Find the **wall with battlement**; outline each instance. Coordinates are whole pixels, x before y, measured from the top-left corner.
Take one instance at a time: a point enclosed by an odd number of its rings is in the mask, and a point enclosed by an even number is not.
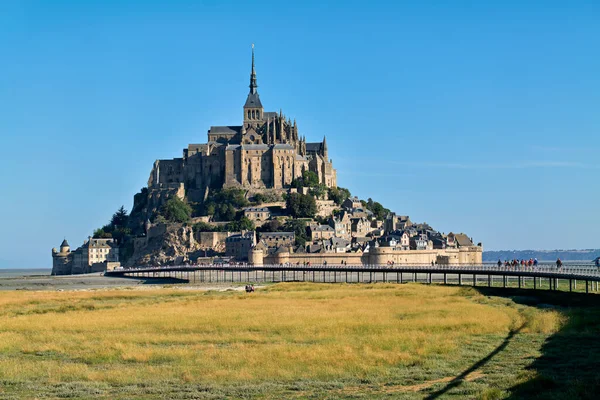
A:
[[[248,260],[255,260],[254,265],[261,265],[256,262],[262,258],[263,264],[302,264],[309,263],[313,265],[320,265],[326,263],[332,265],[337,265],[343,262],[349,265],[387,265],[391,263],[398,265],[431,265],[431,263],[460,265],[477,264],[482,264],[482,247],[473,246],[468,248],[452,249],[412,250],[400,250],[389,247],[372,248],[368,253],[295,253],[283,252],[270,255],[256,254],[262,250],[252,250],[253,254]]]

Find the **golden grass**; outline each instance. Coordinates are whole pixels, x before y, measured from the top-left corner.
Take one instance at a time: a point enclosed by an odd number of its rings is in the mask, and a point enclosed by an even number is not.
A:
[[[481,295],[463,296],[460,288],[418,285],[329,285],[288,283],[276,285],[249,295],[238,292],[219,293],[176,289],[136,290],[112,290],[88,292],[0,292],[0,380],[18,382],[30,381],[55,382],[89,381],[122,384],[165,381],[182,383],[288,381],[307,379],[325,380],[387,375],[391,367],[410,366],[428,357],[454,358],[460,348],[475,335],[497,334],[501,338],[517,326],[524,325],[524,331],[551,333],[559,328],[562,322],[560,314],[550,311],[530,312],[525,316],[505,301],[487,301]]]

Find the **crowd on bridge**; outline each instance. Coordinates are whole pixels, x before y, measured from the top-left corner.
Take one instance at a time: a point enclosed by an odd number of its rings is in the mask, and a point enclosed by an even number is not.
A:
[[[538,266],[539,262],[538,262],[537,258],[531,258],[528,260],[523,259],[519,260],[517,259],[509,260],[505,260],[504,263],[499,259],[497,263],[499,268],[503,266],[507,268],[532,268]],[[555,263],[557,269],[561,270],[563,266],[563,262],[559,257]],[[595,265],[600,270],[600,257],[599,257],[593,260]]]

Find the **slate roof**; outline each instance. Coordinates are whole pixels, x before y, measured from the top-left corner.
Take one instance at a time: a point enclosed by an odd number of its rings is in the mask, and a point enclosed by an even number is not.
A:
[[[241,146],[242,150],[268,150],[269,148],[270,147],[266,144],[247,144]]]
[[[315,231],[332,231],[334,230],[331,226],[327,225],[318,225],[310,228],[312,229],[310,230]]]
[[[458,243],[459,247],[465,246],[465,247],[474,245],[470,238],[465,234],[461,233],[459,234],[455,234],[455,241]]]
[[[292,145],[288,144],[276,144],[272,147],[276,150],[293,150],[294,148]]]
[[[260,234],[261,240],[262,238],[277,237],[292,237],[292,239],[295,235],[295,233],[293,232],[264,232]]]
[[[322,146],[322,142],[319,142],[315,143],[306,143],[306,151],[309,152],[319,153],[321,149]]]
[[[83,248],[96,247],[116,247],[116,244],[114,243],[114,239],[110,238],[92,238],[92,239],[88,241],[82,246]]]
[[[250,93],[247,98],[245,105],[244,103],[244,108],[263,108],[262,104],[259,97],[258,93]]]
[[[323,248],[321,244],[312,244],[308,246],[308,249],[309,253],[317,253],[321,252]]]
[[[60,247],[70,247],[66,239],[64,239],[63,242],[62,242]]]
[[[240,126],[211,126],[209,132],[209,133],[214,134],[218,133],[221,134],[229,134],[234,135],[240,132],[242,127]]]
[[[276,112],[263,112],[263,120],[266,120],[270,118],[270,119],[274,119],[279,114]]]

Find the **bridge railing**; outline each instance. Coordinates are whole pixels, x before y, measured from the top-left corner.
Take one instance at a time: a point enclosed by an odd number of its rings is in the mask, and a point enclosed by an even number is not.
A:
[[[185,265],[154,267],[123,268],[114,270],[119,273],[146,271],[192,270],[203,269],[250,269],[255,270],[270,269],[301,270],[305,269],[320,270],[348,269],[365,271],[376,270],[387,270],[395,272],[422,270],[423,272],[456,273],[463,271],[467,273],[479,272],[483,274],[490,272],[514,274],[515,273],[534,273],[563,275],[569,275],[575,277],[600,277],[600,270],[593,265],[585,264],[569,264],[559,268],[551,264],[539,264],[535,266],[501,266],[486,264],[439,264],[433,265],[429,264],[393,265],[386,264],[380,265],[321,264],[315,265],[309,264],[305,265],[291,264],[270,264],[259,266],[248,264],[240,263],[236,264],[219,264]]]

